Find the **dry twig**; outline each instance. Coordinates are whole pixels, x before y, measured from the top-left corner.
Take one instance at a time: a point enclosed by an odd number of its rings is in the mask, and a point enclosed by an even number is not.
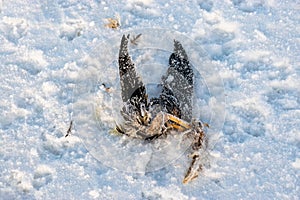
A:
[[[130,40],[131,44],[136,45],[137,45],[140,38],[142,34],[141,33],[136,36],[133,36],[132,40],[131,38]]]
[[[69,127],[67,131],[67,135],[66,133],[65,137],[68,137],[72,131],[73,121],[72,119],[70,122],[70,123]]]

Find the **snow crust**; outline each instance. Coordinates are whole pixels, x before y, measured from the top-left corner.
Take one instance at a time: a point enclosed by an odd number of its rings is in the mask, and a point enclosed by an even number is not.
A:
[[[0,1],[0,82],[1,99],[0,104],[0,199],[300,199],[300,59],[300,7],[297,1],[228,0],[224,1],[199,0],[181,1],[132,0],[128,1],[81,1],[77,0],[53,1]],[[210,147],[203,154],[206,165],[196,180],[186,185],[181,183],[189,163],[186,150],[188,143],[180,144],[180,137],[175,136],[165,143],[157,143],[153,146],[110,134],[115,122],[119,120],[118,113],[120,101],[117,58],[121,36],[128,33],[134,35],[143,34],[136,45],[130,45],[130,51],[140,73],[149,86],[158,81],[167,68],[168,58],[173,48],[173,39],[179,40],[186,50],[196,72],[194,116],[211,125],[207,132]],[[106,18],[114,18],[119,15],[122,26],[115,30],[105,27]],[[162,151],[158,151],[163,145],[168,146]],[[65,137],[69,128],[72,133]]]

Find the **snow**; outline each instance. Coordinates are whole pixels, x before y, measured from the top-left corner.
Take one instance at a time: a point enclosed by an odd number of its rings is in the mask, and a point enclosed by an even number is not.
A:
[[[300,194],[300,56],[300,6],[298,2],[289,0],[280,1],[244,0],[208,1],[203,0],[181,1],[132,0],[128,1],[80,1],[76,0],[56,1],[0,1],[0,70],[0,96],[0,199],[287,199],[300,199]],[[186,150],[190,141],[181,141],[183,137],[175,136],[150,144],[133,141],[112,134],[110,130],[119,121],[120,93],[117,65],[117,58],[121,36],[129,33],[134,36],[143,33],[136,45],[130,45],[130,51],[140,73],[149,88],[158,81],[167,68],[168,57],[173,49],[173,39],[180,41],[185,49],[196,72],[194,116],[209,124],[207,131],[209,144],[207,150],[201,152],[205,166],[198,178],[190,183],[183,185],[182,180],[189,163]],[[115,30],[105,27],[108,18],[117,18],[121,18],[121,27]],[[64,137],[70,127],[70,136]]]

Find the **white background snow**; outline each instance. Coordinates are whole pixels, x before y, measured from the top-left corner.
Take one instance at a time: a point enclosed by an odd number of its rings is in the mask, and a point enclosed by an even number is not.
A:
[[[138,0],[121,1],[37,0],[25,0],[21,1],[1,0],[0,5],[0,113],[0,199],[300,199],[300,27],[300,2],[289,0],[236,0],[214,1],[210,0],[172,1]],[[196,180],[186,185],[182,185],[182,179],[188,164],[185,153],[181,158],[158,170],[141,173],[128,172],[112,168],[95,158],[84,144],[80,135],[96,121],[89,121],[85,125],[75,122],[80,121],[79,110],[93,104],[88,98],[84,98],[81,86],[89,85],[90,81],[104,82],[111,86],[117,75],[116,65],[106,66],[102,64],[106,59],[115,60],[117,55],[106,53],[106,47],[118,52],[119,41],[110,38],[121,38],[122,34],[130,32],[138,34],[135,30],[144,30],[148,28],[162,28],[176,32],[185,36],[206,52],[209,63],[217,68],[218,74],[211,79],[219,78],[223,85],[224,102],[213,101],[213,94],[208,105],[225,105],[225,111],[216,109],[211,118],[220,120],[222,127],[216,131],[207,132],[213,143],[207,160],[208,164]],[[121,27],[117,30],[106,28],[106,18],[113,18],[118,13],[121,17]],[[65,137],[71,120],[75,120],[71,136]],[[191,56],[195,53],[181,38],[181,42]],[[114,163],[118,157],[112,157],[104,152],[102,156]],[[86,102],[76,106],[75,102]],[[159,39],[157,35],[152,40]],[[153,76],[160,77],[161,73]],[[155,59],[148,55],[148,59]]]

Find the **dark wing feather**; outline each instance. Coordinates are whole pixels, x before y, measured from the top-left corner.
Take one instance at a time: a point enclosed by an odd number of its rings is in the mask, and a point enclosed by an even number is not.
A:
[[[119,73],[120,77],[121,93],[123,102],[127,102],[129,101],[135,108],[139,110],[141,105],[142,104],[147,105],[147,98],[145,85],[143,83],[141,78],[137,73],[135,67],[135,66],[129,55],[128,50],[128,46],[129,34],[127,37],[123,35],[121,42],[119,54]]]
[[[160,96],[176,99],[173,104],[168,111],[169,113],[173,114],[172,111],[177,109],[180,113],[179,117],[187,121],[192,121],[192,106],[193,92],[194,74],[186,53],[179,41],[174,40],[174,52],[170,55],[169,62],[169,67],[166,75],[162,79],[164,87],[165,88]]]

